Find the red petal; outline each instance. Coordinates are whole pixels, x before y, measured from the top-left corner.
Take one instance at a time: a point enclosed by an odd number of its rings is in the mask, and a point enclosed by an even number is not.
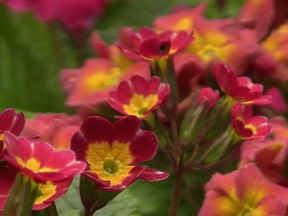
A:
[[[113,139],[113,133],[112,124],[107,120],[101,117],[96,116],[92,116],[92,117],[87,118],[83,123],[80,129],[80,131],[88,142],[92,143],[95,142],[106,142],[111,143]]]
[[[169,173],[149,168],[145,168],[145,170],[140,174],[139,178],[150,182],[158,181],[163,180],[169,177]]]
[[[25,118],[23,113],[21,111],[20,114],[19,112],[15,118],[14,122],[10,130],[12,133],[18,136],[22,131],[24,127],[25,123]]]
[[[15,114],[15,110],[13,109],[8,109],[4,110],[1,114],[0,112],[0,123],[1,121],[0,128],[0,132],[7,131],[5,130],[10,130],[11,127],[14,119]]]
[[[139,129],[140,131],[140,125],[141,127],[140,121],[137,117],[133,116],[128,116],[116,121],[113,125],[114,135],[114,139],[123,143],[130,143],[132,139],[136,136],[136,132],[138,134]]]
[[[133,158],[132,164],[150,160],[154,157],[157,151],[158,147],[157,138],[155,134],[149,131],[140,131],[142,132],[138,132],[136,137],[132,140],[130,146],[130,150],[132,154]]]

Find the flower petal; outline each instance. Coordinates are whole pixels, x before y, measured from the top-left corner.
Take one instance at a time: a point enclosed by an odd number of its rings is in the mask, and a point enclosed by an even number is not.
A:
[[[130,145],[130,150],[133,156],[133,161],[130,163],[132,164],[146,161],[150,160],[154,157],[156,153],[158,148],[158,144],[156,135],[153,133],[149,131],[141,131],[137,133],[137,135],[132,141]]]
[[[139,178],[147,181],[152,182],[162,180],[164,180],[169,177],[169,173],[160,171],[155,169],[148,168],[144,168],[146,169],[140,174]]]

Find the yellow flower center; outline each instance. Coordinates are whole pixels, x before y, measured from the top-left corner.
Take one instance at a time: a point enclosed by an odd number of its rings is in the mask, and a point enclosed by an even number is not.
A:
[[[55,169],[47,167],[41,167],[41,163],[36,159],[32,157],[25,162],[20,157],[16,157],[17,163],[24,168],[24,167],[35,172],[51,172],[56,171]]]
[[[56,186],[51,183],[52,182],[48,182],[45,184],[39,184],[38,187],[38,195],[35,201],[34,200],[34,204],[40,204],[44,202],[46,200],[53,196],[56,192]]]
[[[221,52],[222,52],[220,48],[215,46],[209,45],[209,44],[205,46],[204,45],[203,49],[202,49],[198,51],[198,55],[202,58],[205,63],[208,63],[214,60],[220,58],[218,57],[222,56]]]
[[[99,143],[93,143],[89,145],[86,154],[86,160],[90,166],[89,171],[96,174],[100,179],[106,181],[110,181],[111,186],[121,184],[124,179],[129,176],[129,173],[133,167],[129,165],[132,161],[132,156],[128,144],[124,143],[120,143],[115,140],[111,146],[107,142]]]
[[[82,86],[88,89],[92,92],[99,91],[105,89],[109,87],[112,87],[117,85],[121,76],[121,72],[119,68],[115,67],[108,73],[106,71],[94,73],[87,75],[83,81]]]
[[[227,56],[226,52],[230,51],[226,49],[229,49],[227,45],[228,41],[228,39],[225,35],[215,31],[208,31],[203,34],[196,33],[195,40],[191,44],[188,49],[199,56],[205,63],[208,63],[217,59],[224,61],[226,60]]]
[[[123,106],[125,113],[130,115],[134,115],[141,118],[141,117],[145,117],[144,116],[143,114],[157,104],[158,100],[159,100],[157,95],[150,95],[146,97],[143,95],[138,94],[134,94],[130,101],[130,103],[129,105],[125,105]]]
[[[250,124],[246,124],[248,125],[245,125],[245,129],[250,129],[251,130],[253,134],[257,134],[257,129],[254,125]]]
[[[188,31],[192,29],[193,24],[192,19],[187,17],[184,17],[180,19],[173,28],[173,30],[177,31],[184,30]]]

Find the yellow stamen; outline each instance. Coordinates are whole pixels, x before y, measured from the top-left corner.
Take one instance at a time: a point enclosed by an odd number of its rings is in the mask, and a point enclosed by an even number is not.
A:
[[[117,185],[121,184],[124,179],[129,175],[129,173],[133,167],[129,165],[132,161],[131,151],[130,153],[129,145],[124,143],[120,143],[115,141],[110,148],[109,144],[107,142],[90,144],[87,150],[86,155],[86,159],[90,166],[89,171],[96,173],[101,180],[110,181],[110,185]]]
[[[39,184],[38,189],[39,194],[35,201],[34,200],[34,204],[40,204],[44,202],[46,200],[53,196],[56,192],[56,186],[51,183],[52,182],[48,182],[45,184]]]
[[[125,105],[123,106],[125,113],[129,114],[130,115],[134,115],[138,117],[144,117],[143,114],[148,110],[157,104],[157,103],[159,99],[157,95],[150,95],[146,97],[143,96],[145,95],[135,94],[134,94],[130,101],[130,103],[129,105]]]

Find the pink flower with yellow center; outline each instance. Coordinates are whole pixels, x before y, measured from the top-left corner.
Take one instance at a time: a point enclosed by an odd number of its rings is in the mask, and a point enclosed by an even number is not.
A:
[[[59,198],[67,192],[68,188],[71,183],[72,179],[68,179],[70,180],[67,180],[55,183],[49,181],[44,183],[39,183],[37,184],[38,188],[38,193],[33,205],[33,210],[36,210],[43,209],[51,205],[55,200]],[[2,209],[3,210],[8,197],[14,183],[16,179],[17,172],[15,169],[8,165],[1,165],[0,168],[1,175],[0,176],[0,216],[1,214]]]
[[[2,153],[4,154],[5,145],[4,142],[5,135],[4,134],[5,131],[9,131],[15,135],[17,136],[20,135],[21,131],[22,131],[25,124],[25,121],[24,114],[21,112],[17,114],[16,115],[16,111],[13,109],[7,109],[0,113],[0,161],[3,156]]]
[[[125,55],[133,59],[138,60],[142,59],[145,60],[151,60],[161,58],[166,58],[184,49],[191,43],[193,39],[192,35],[185,31],[180,31],[176,32],[170,31],[166,31],[158,34],[153,30],[147,27],[143,27],[138,32],[131,34],[131,42],[133,43],[134,49],[133,49],[119,45],[119,47]]]
[[[240,162],[238,166],[240,167],[244,167],[248,164],[252,163],[256,165],[264,176],[271,181],[282,186],[288,187],[288,180],[286,172],[287,154],[288,148],[288,144],[287,140],[283,140],[277,139],[273,140],[269,139],[268,140],[258,141],[247,141],[241,144],[241,158]]]
[[[50,113],[46,114],[37,114],[32,118],[26,120],[26,123],[22,133],[22,137],[33,138],[39,138],[38,140],[44,141],[49,143],[55,148],[59,150],[62,149],[70,149],[71,140],[74,133],[78,131],[80,127],[81,121],[77,116],[70,116],[63,114]]]
[[[53,182],[49,181],[42,184],[40,182],[38,185],[38,193],[33,205],[32,209],[34,210],[38,210],[43,209],[51,205],[54,201],[58,199],[66,193],[71,183],[72,179],[69,179],[69,180],[58,182]]]
[[[231,111],[231,117],[232,125],[237,134],[244,139],[263,139],[269,135],[271,131],[271,127],[268,122],[267,118],[263,116],[253,116],[253,111],[251,106],[247,106],[243,105],[240,103],[235,103],[232,108]]]
[[[190,45],[187,49],[200,58],[204,64],[210,64],[216,60],[220,60],[226,62],[228,61],[228,57],[232,54],[229,49],[231,44],[231,36],[213,26],[212,24],[207,21],[203,19],[198,19],[195,23],[195,40]]]
[[[82,174],[85,176],[98,183],[99,188],[110,191],[122,190],[139,178],[149,181],[154,181],[166,179],[168,175],[167,173],[137,165],[135,164],[153,159],[158,147],[156,135],[149,131],[140,130],[140,120],[134,116],[127,116],[113,123],[100,117],[94,116],[86,119],[83,123],[79,132],[75,134],[72,140],[72,148],[76,153],[78,159],[87,163],[87,168]]]
[[[169,95],[169,85],[160,82],[162,81],[157,77],[153,77],[148,80],[140,76],[134,76],[128,81],[124,81],[120,83],[116,91],[111,91],[110,94],[109,103],[114,109],[123,114],[128,115],[133,115],[139,118],[143,118],[147,117],[150,113],[158,107],[166,100]]]
[[[125,80],[136,74],[148,74],[148,65],[135,65],[123,70],[119,67],[112,64],[109,60],[105,59],[91,59],[87,60],[82,68],[76,70],[78,73],[77,77],[70,69],[63,70],[61,75],[63,79],[63,84],[69,92],[69,96],[66,102],[67,105],[72,106],[82,106],[97,105],[104,102],[108,102],[109,91],[114,90],[122,80]],[[72,82],[66,75],[67,73],[71,75]],[[73,68],[72,71],[76,71]]]
[[[28,176],[35,181],[39,183],[46,183],[47,181],[58,182],[67,180],[72,178],[83,171],[87,165],[80,161],[76,161],[76,156],[74,152],[70,150],[61,150],[57,151],[48,143],[43,142],[39,141],[33,142],[30,140],[23,138],[18,138],[6,131],[5,136],[5,140],[7,152],[5,159],[16,169],[24,175]]]
[[[225,175],[219,174],[215,174],[210,181],[206,184],[205,189],[206,193],[203,205],[198,215],[201,216],[242,216],[246,215],[261,216],[269,216],[273,215],[282,216],[286,216],[286,208],[288,201],[288,189],[279,186],[272,183],[263,176],[257,168],[256,166],[252,164],[241,169]]]
[[[260,84],[255,84],[247,77],[237,77],[235,72],[228,66],[217,61],[214,65],[213,70],[215,78],[218,84],[223,91],[234,100],[247,105],[262,105],[270,103],[270,95],[263,95],[263,86]]]

